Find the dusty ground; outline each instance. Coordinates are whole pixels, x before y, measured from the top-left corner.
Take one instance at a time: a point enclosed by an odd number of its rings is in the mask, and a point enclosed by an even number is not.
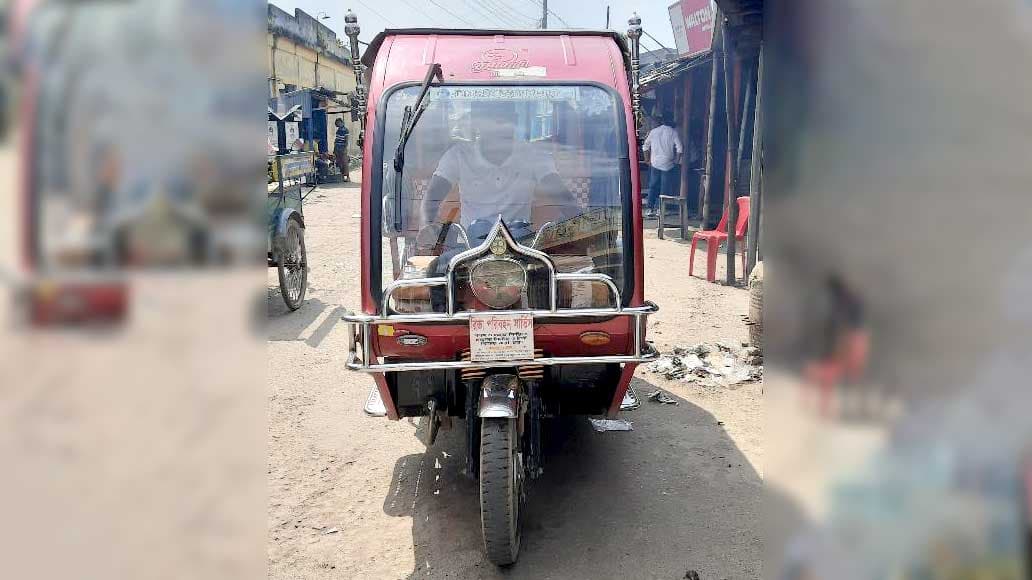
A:
[[[269,488],[268,539],[269,576],[275,578],[683,578],[687,570],[697,570],[703,580],[760,578],[761,543],[758,525],[762,472],[760,384],[717,390],[670,382],[641,369],[633,385],[642,396],[661,386],[681,402],[676,407],[644,402],[640,409],[623,414],[635,424],[632,432],[593,433],[583,418],[549,429],[545,475],[531,487],[521,558],[513,568],[501,572],[483,559],[476,487],[461,475],[463,446],[460,429],[444,432],[430,451],[415,438],[415,422],[368,418],[361,410],[372,380],[343,370],[346,336],[338,318],[344,308],[356,309],[359,292],[359,206],[357,185],[316,190],[306,207],[307,243],[311,265],[309,295],[301,310],[288,314],[277,292],[274,270],[269,272],[268,310],[270,321],[268,350]],[[650,324],[650,336],[661,349],[707,341],[742,341],[748,337],[740,316],[747,312],[747,293],[687,277],[687,245],[670,240],[658,241],[652,229],[647,233],[646,294],[662,307]],[[696,274],[704,272],[701,252],[697,257]]]

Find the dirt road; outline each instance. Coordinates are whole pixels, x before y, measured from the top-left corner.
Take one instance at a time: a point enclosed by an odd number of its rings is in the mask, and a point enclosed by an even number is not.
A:
[[[594,433],[585,420],[564,422],[546,431],[546,474],[531,487],[520,561],[502,572],[483,559],[476,486],[461,475],[463,446],[460,429],[443,432],[434,447],[426,451],[415,435],[416,422],[368,418],[361,410],[372,380],[343,369],[346,336],[338,318],[345,308],[356,310],[359,293],[359,205],[357,184],[316,190],[306,206],[306,239],[311,267],[308,300],[300,310],[289,314],[279,297],[273,269],[268,280],[269,513],[268,520],[269,578],[649,578],[682,579],[688,570],[697,570],[703,580],[760,578],[761,547],[758,524],[761,486],[760,384],[718,390],[668,381],[641,368],[633,385],[642,396],[661,386],[680,402],[675,406],[644,402],[640,409],[623,414],[635,424],[632,432]],[[707,341],[737,342],[748,338],[740,317],[747,311],[747,293],[687,277],[687,246],[670,240],[660,241],[649,231],[646,244],[646,295],[662,306],[650,325],[650,336],[661,349]]]

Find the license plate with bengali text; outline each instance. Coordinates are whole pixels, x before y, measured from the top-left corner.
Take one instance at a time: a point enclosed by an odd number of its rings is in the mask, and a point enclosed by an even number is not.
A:
[[[471,360],[477,362],[515,360],[532,360],[534,356],[533,316],[527,315],[483,314],[485,315],[472,315],[469,322]]]

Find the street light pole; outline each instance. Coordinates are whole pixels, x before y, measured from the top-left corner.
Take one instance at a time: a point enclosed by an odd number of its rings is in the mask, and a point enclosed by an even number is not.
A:
[[[364,139],[366,119],[366,89],[364,79],[364,67],[361,62],[358,37],[360,33],[360,28],[356,15],[349,9],[345,16],[345,34],[349,40],[352,64],[356,79],[355,99],[352,108],[357,108],[360,125],[360,129],[356,144],[361,148],[364,143]]]
[[[640,38],[642,34],[641,18],[634,12],[628,22],[627,36],[629,40],[630,48],[631,90],[632,104],[632,110],[635,122],[636,132],[641,140],[641,132],[644,122],[642,115],[640,100],[640,88],[639,84],[640,78],[639,60],[640,54]]]
[[[541,29],[548,29],[548,0],[542,0],[542,12]]]

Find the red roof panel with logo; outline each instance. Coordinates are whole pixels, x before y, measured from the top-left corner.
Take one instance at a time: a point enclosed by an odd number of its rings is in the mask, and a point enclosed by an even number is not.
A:
[[[616,88],[622,92],[626,89],[627,78],[622,74],[624,56],[622,39],[611,31],[597,32],[575,31],[521,31],[387,30],[375,39],[366,55],[375,55],[372,85],[386,88],[399,83],[423,79],[428,65],[436,62],[441,64],[446,82],[477,81],[592,81]]]

